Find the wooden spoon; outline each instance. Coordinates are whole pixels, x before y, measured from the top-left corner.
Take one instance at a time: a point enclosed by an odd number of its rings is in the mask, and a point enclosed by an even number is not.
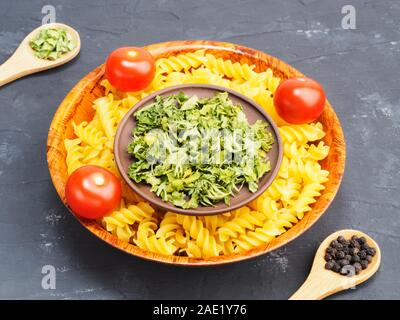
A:
[[[330,235],[322,242],[317,251],[314,260],[309,276],[303,284],[288,300],[317,300],[322,299],[337,292],[351,288],[367,280],[378,270],[381,259],[381,253],[378,244],[370,237],[361,231],[353,230],[340,230]],[[364,236],[366,239],[368,245],[376,249],[376,253],[371,262],[366,269],[361,271],[358,275],[346,276],[336,273],[330,270],[325,269],[325,264],[326,262],[324,258],[326,248],[328,247],[331,241],[336,239],[336,238],[341,235],[346,239],[350,239],[354,235],[359,237]]]
[[[9,59],[0,66],[0,86],[15,80],[26,75],[38,72],[59,66],[68,62],[78,55],[80,50],[81,44],[79,35],[77,31],[71,27],[67,25],[59,23],[52,23],[50,24],[46,24],[39,27],[26,36],[14,53]],[[66,30],[71,37],[71,39],[75,45],[74,49],[64,54],[59,59],[53,60],[41,59],[35,56],[33,51],[29,44],[32,39],[36,37],[40,30],[47,28],[61,28]]]

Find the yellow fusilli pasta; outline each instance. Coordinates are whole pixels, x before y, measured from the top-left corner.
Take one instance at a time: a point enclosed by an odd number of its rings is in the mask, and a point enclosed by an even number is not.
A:
[[[164,214],[157,212],[123,183],[123,200],[119,208],[100,220],[104,228],[121,240],[128,242],[145,250],[166,255],[185,255],[196,258],[204,258],[237,253],[264,245],[293,226],[307,214],[324,190],[329,173],[321,167],[320,161],[327,157],[330,148],[321,140],[325,135],[321,122],[299,125],[288,125],[276,113],[273,102],[273,95],[280,81],[269,68],[256,73],[255,66],[219,58],[203,50],[199,50],[156,60],[156,75],[149,87],[139,92],[119,92],[105,79],[101,83],[105,90],[105,96],[96,100],[93,106],[95,113],[92,120],[72,125],[76,138],[65,140],[66,160],[69,175],[82,165],[93,164],[106,168],[118,175],[113,154],[114,138],[118,124],[124,116],[136,103],[155,90],[186,83],[201,83],[218,85],[235,90],[254,100],[264,108],[278,124],[284,150],[284,157],[277,177],[268,189],[259,197],[244,207],[221,215],[196,217],[168,212]]]
[[[190,52],[185,54],[181,54],[177,56],[170,56],[172,57],[158,59],[156,62],[156,67],[160,73],[170,73],[174,71],[188,70],[191,68],[196,68],[201,65],[204,61],[204,50],[199,50],[195,52]]]
[[[103,148],[104,144],[107,140],[107,139],[100,130],[99,130],[94,126],[91,124],[86,123],[88,122],[83,122],[78,125],[77,126],[74,122],[73,124],[74,132],[77,137],[81,139],[81,141],[87,144],[93,148],[99,150]]]
[[[82,153],[83,149],[80,145],[81,141],[78,137],[77,139],[65,139],[64,143],[67,152],[66,161],[69,175],[74,171],[83,165],[82,161],[83,157]]]

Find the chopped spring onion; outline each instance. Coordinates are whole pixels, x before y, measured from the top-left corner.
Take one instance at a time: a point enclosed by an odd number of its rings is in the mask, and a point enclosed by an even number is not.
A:
[[[260,120],[250,125],[240,105],[235,105],[228,97],[228,93],[224,92],[209,98],[188,97],[183,93],[166,97],[157,96],[155,102],[135,112],[136,126],[133,132],[133,139],[127,149],[133,158],[128,174],[136,182],[144,182],[151,185],[151,190],[164,200],[182,208],[195,208],[200,205],[211,206],[222,200],[227,204],[243,185],[247,184],[250,191],[255,192],[258,188],[258,181],[266,172],[270,171],[270,162],[267,155],[273,144],[273,137],[267,129],[268,124]]]
[[[37,36],[34,40],[30,41],[30,46],[35,52],[35,56],[41,59],[54,60],[58,59],[64,54],[74,49],[75,45],[68,34],[65,29],[59,29],[50,28],[41,30]]]

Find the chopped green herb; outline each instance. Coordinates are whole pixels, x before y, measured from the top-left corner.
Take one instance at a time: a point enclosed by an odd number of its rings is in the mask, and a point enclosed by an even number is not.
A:
[[[182,208],[195,208],[200,205],[211,206],[222,200],[227,204],[243,185],[247,184],[250,191],[255,192],[258,188],[258,181],[266,172],[270,171],[270,163],[267,154],[273,143],[273,138],[270,132],[266,130],[267,124],[260,119],[250,126],[240,105],[235,105],[228,97],[228,93],[217,93],[214,97],[201,99],[195,96],[189,97],[182,93],[166,97],[157,96],[155,102],[135,112],[136,126],[133,132],[133,139],[127,149],[134,159],[127,174],[136,182],[145,182],[151,185],[151,190],[164,200]]]
[[[64,54],[74,49],[75,45],[72,40],[70,40],[68,35],[65,29],[55,29],[49,28],[41,30],[35,39],[30,42],[30,46],[35,52],[35,56],[41,59],[55,60],[59,58]]]

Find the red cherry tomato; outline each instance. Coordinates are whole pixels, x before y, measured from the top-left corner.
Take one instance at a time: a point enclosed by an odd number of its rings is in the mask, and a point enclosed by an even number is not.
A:
[[[118,178],[113,174],[107,170],[97,166],[92,165],[88,165],[79,168],[70,175],[67,182],[65,191],[67,203],[75,214],[87,218],[94,219],[99,218],[111,212],[119,205],[121,198],[121,184]]]
[[[122,47],[113,51],[107,58],[105,72],[107,78],[111,84],[113,86],[122,91],[139,91],[145,89],[153,80],[155,73],[155,61],[152,55],[147,51],[141,48],[135,47]]]
[[[278,86],[274,96],[274,102],[276,110],[279,116],[287,122],[294,124],[302,124],[314,121],[319,117],[322,112],[325,105],[326,96],[322,86],[314,80],[309,78],[292,78],[284,81]]]

